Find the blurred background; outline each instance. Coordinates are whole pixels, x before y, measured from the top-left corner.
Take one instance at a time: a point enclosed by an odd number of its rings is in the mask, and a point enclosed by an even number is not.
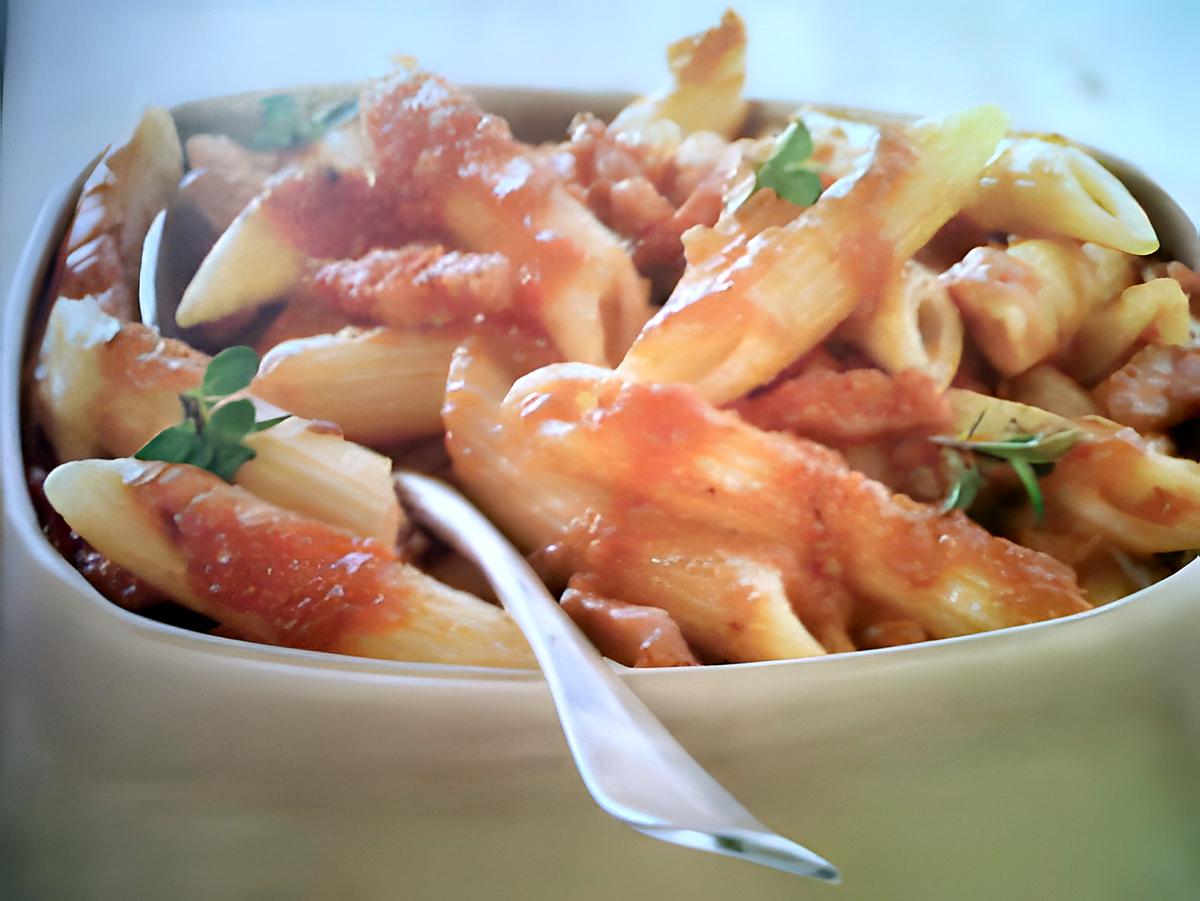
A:
[[[129,131],[142,107],[243,90],[364,77],[382,71],[393,53],[414,54],[427,66],[461,82],[650,90],[665,79],[664,47],[673,39],[714,24],[728,3],[723,0],[578,2],[454,0],[415,4],[385,0],[190,0],[185,4],[151,0],[9,0],[4,61],[0,195],[0,283],[6,291],[28,227],[49,187],[74,175],[98,149]],[[887,109],[937,113],[989,100],[1005,106],[1018,128],[1059,131],[1136,162],[1163,184],[1195,218],[1200,214],[1200,122],[1195,53],[1200,43],[1200,3],[1190,0],[1149,2],[1012,0],[990,4],[962,4],[924,0],[902,4],[872,0],[744,0],[736,5],[750,31],[748,96],[841,102]]]

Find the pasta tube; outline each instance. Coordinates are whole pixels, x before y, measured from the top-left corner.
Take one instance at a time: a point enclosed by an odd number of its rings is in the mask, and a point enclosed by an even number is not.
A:
[[[668,301],[642,332],[620,366],[621,373],[648,382],[683,382],[695,385],[702,396],[716,403],[727,402],[766,382],[820,342],[866,298],[878,296],[893,268],[913,255],[966,200],[1005,129],[1005,117],[997,108],[984,106],[945,119],[921,121],[908,128],[884,127],[871,166],[856,179],[839,182],[789,224],[765,229],[749,240],[714,243],[701,228],[692,231],[687,244],[689,267]]]
[[[387,444],[414,437],[442,432],[440,411],[451,357],[462,336],[451,333],[404,332],[385,328],[369,330],[347,328],[337,333],[293,340],[275,346],[264,358],[251,390],[259,397],[306,418],[334,422],[349,440],[372,445]]]
[[[123,460],[84,460],[61,465],[45,482],[46,497],[70,525],[105,556],[193,610],[250,639],[285,646],[378,658],[482,666],[533,667],[533,659],[521,632],[502,609],[445,586],[395,558],[391,548],[275,507],[196,467]]]
[[[960,515],[940,516],[937,510],[893,494],[849,469],[839,455],[817,444],[752,427],[735,414],[714,409],[686,385],[647,385],[601,369],[573,364],[550,365],[521,378],[503,395],[504,371],[479,344],[468,345],[455,356],[444,414],[456,475],[478,503],[529,550],[541,550],[558,579],[582,573],[606,597],[662,607],[671,613],[689,643],[709,659],[746,660],[796,654],[809,635],[828,651],[852,647],[847,628],[856,597],[885,603],[939,637],[1057,616],[1086,609],[1069,570],[1051,560],[993,537]],[[797,618],[785,615],[785,600]]]
[[[179,421],[179,394],[201,384],[208,357],[177,341],[162,339],[154,330],[139,324],[122,324],[102,312],[93,301],[57,302],[51,314],[36,373],[35,393],[42,423],[60,461],[97,456],[129,456],[161,430]],[[270,429],[245,438],[258,455],[237,469],[237,483],[272,503],[389,544],[396,542],[403,516],[391,486],[389,459],[343,439],[337,430],[294,417]]]
[[[1094,245],[1038,239],[1018,242],[1003,250],[992,246],[973,248],[964,259],[941,276],[962,313],[968,331],[995,369],[1009,377],[1053,356],[1070,341],[1089,314],[1118,295],[1136,279],[1132,257]]]
[[[1098,415],[1103,412],[1099,404],[1086,389],[1069,376],[1050,364],[1039,364],[1009,381],[1006,394],[1010,399],[1031,407],[1036,407],[1067,418]]]
[[[999,438],[1017,431],[1030,434],[1071,429],[1080,432],[1081,440],[1055,464],[1053,471],[1041,481],[1049,521],[1072,523],[1076,529],[1099,536],[1116,549],[1135,554],[1151,554],[1200,548],[1200,463],[1173,457],[1157,450],[1132,430],[1096,416],[1072,420],[1041,409],[953,388],[948,392],[960,434],[972,428],[977,439]]]
[[[1081,149],[1061,141],[1032,137],[1016,137],[1005,140],[980,179],[980,188],[965,213],[984,228],[1028,236],[1067,237],[1138,255],[1152,254],[1160,244],[1146,214],[1121,181]]]
[[[642,98],[621,111],[612,123],[611,130],[638,140],[648,129],[665,120],[676,123],[684,135],[699,131],[713,131],[730,138],[736,134],[745,116],[747,104],[742,97],[745,74],[746,33],[744,23],[734,11],[726,10],[718,26],[696,35],[684,38],[670,45],[667,52],[673,83],[669,88],[650,97]]]
[[[1082,325],[1065,354],[1067,369],[1083,384],[1094,384],[1110,375],[1131,357],[1140,343],[1183,346],[1190,341],[1191,321],[1188,298],[1176,280],[1169,278],[1158,278],[1143,284],[1130,286],[1113,302],[1093,313]]]
[[[916,370],[928,376],[940,390],[947,388],[956,374],[963,350],[963,325],[961,317],[946,288],[928,268],[909,259],[892,277],[877,302],[847,320],[844,333],[876,363],[889,373],[895,374],[905,370]]]

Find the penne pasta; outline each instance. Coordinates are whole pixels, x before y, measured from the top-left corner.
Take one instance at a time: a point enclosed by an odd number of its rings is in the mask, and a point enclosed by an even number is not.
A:
[[[992,246],[974,248],[964,259],[941,276],[963,316],[969,334],[993,366],[1004,376],[1012,376],[1050,358],[1067,345],[1090,313],[1118,296],[1135,278],[1133,260],[1128,255],[1094,245],[1040,239],[1020,241],[1003,250]]]
[[[1148,217],[1121,181],[1081,149],[1057,138],[1051,139],[1024,136],[1006,139],[980,179],[980,188],[965,212],[984,228],[1032,237],[1067,237],[1138,255],[1152,254],[1160,245]]]
[[[208,357],[177,341],[165,340],[147,326],[120,323],[100,310],[93,301],[60,301],[52,311],[36,372],[35,395],[43,425],[60,461],[90,457],[131,455],[159,431],[178,422],[180,414],[179,394],[200,385]],[[391,487],[389,460],[382,456],[345,440],[337,430],[294,417],[272,429],[248,436],[246,441],[258,454],[237,471],[237,482],[268,501],[390,545],[396,541],[403,515]]]
[[[369,329],[348,328],[333,334],[296,339],[278,344],[263,357],[258,375],[251,387],[255,395],[295,414],[336,424],[348,440],[371,445],[385,445],[420,436],[438,434],[443,430],[440,413],[451,356],[461,337],[461,333],[407,332],[385,328]]]
[[[694,384],[703,396],[720,404],[768,381],[827,336],[863,299],[876,297],[893,268],[913,255],[965,201],[1004,130],[1005,117],[994,107],[982,107],[940,120],[925,120],[906,129],[884,128],[870,167],[855,180],[842,180],[788,225],[766,229],[743,243],[713,243],[698,229],[688,238],[688,268],[668,302],[644,329],[621,364],[620,372],[648,382],[682,382]]]
[[[542,549],[556,578],[584,574],[604,596],[664,607],[678,623],[689,643],[711,659],[772,659],[785,641],[794,656],[805,632],[830,651],[849,648],[848,613],[857,596],[892,605],[939,637],[1086,610],[1068,569],[995,538],[962,517],[942,517],[932,508],[903,498],[851,471],[836,453],[810,442],[760,431],[733,414],[716,411],[686,386],[646,385],[600,369],[569,364],[546,367],[520,379],[502,396],[503,370],[479,345],[468,345],[454,359],[445,415],[456,477],[497,521],[529,550]],[[745,620],[747,609],[773,622],[770,639]],[[783,612],[784,597],[799,617],[793,625]],[[513,504],[516,491],[527,496],[524,504]],[[729,633],[730,616],[740,627]]]
[[[863,308],[848,319],[842,332],[875,363],[891,374],[913,369],[929,377],[939,389],[947,389],[957,372],[963,349],[963,321],[945,286],[931,270],[909,259],[892,277],[876,302]]]
[[[740,17],[728,11],[717,26],[669,47],[670,84],[607,118],[612,106],[566,116],[518,109],[512,127],[460,88],[405,61],[357,92],[301,91],[188,108],[188,173],[168,114],[154,110],[90,182],[63,250],[56,300],[27,382],[35,420],[28,477],[34,497],[52,466],[46,493],[95,548],[39,504],[53,543],[110,598],[135,608],[171,598],[220,624],[214,634],[367,656],[497,666],[528,666],[528,649],[472,563],[405,519],[390,476],[397,466],[453,479],[511,537],[601,651],[630,666],[783,660],[951,637],[1072,615],[1160,579],[1200,545],[1200,462],[1195,462],[1200,363],[1191,309],[1200,278],[1181,262],[1152,256],[1158,239],[1134,196],[1087,152],[1053,136],[1005,135],[1006,115],[989,105],[925,121],[882,113],[834,114],[790,107],[744,101],[746,33]],[[163,230],[163,258],[184,261],[216,240],[184,293],[176,318],[213,358],[133,322],[144,225],[168,200],[198,227]],[[1194,266],[1194,246],[1169,215],[1173,250]]]
[[[1096,399],[1078,382],[1051,364],[1039,364],[1008,381],[1004,396],[1023,405],[1039,408],[1062,417],[1071,418],[1100,415],[1104,412]]]
[[[1094,384],[1110,375],[1128,360],[1141,344],[1186,345],[1190,342],[1191,322],[1188,299],[1176,280],[1169,278],[1160,278],[1125,289],[1116,300],[1093,313],[1082,325],[1063,355],[1066,369],[1084,384]]]
[[[1117,550],[1144,555],[1200,548],[1200,463],[1164,454],[1132,430],[1096,416],[1072,420],[1041,409],[953,388],[948,394],[960,434],[971,428],[976,439],[987,440],[1017,433],[1032,434],[1071,430],[1080,433],[1080,441],[1055,463],[1054,470],[1041,481],[1049,521],[1070,522],[1076,530],[1099,536]]]
[[[69,524],[103,554],[193,610],[211,618],[241,637],[291,647],[388,659],[484,666],[533,667],[534,661],[521,632],[505,612],[470,595],[448,588],[396,559],[390,547],[280,509],[197,468],[121,459],[108,461],[86,460],[63,464],[44,483],[48,499]]]
[[[742,96],[745,73],[746,33],[744,23],[734,11],[726,10],[718,26],[696,35],[681,39],[668,47],[667,55],[673,81],[670,87],[652,96],[640,99],[621,111],[613,121],[612,130],[635,142],[645,140],[649,131],[667,121],[678,126],[683,135],[701,131],[710,131],[732,138],[744,120],[747,106]]]

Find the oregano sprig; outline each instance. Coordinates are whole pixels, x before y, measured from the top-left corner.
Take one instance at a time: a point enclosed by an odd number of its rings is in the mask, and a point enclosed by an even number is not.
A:
[[[259,127],[250,138],[249,145],[252,149],[260,151],[279,151],[303,145],[316,140],[328,131],[345,123],[358,114],[358,99],[352,99],[323,107],[312,112],[306,112],[294,94],[279,94],[265,97],[260,100],[262,111]]]
[[[757,170],[754,187],[749,196],[765,188],[771,188],[781,198],[802,207],[811,206],[820,196],[821,184],[819,175],[811,158],[814,147],[811,136],[801,119],[796,119],[789,124],[777,138],[772,153]]]
[[[948,457],[953,476],[950,488],[942,505],[942,512],[970,507],[982,486],[983,478],[975,462],[975,456],[981,456],[1004,461],[1012,468],[1027,493],[1038,522],[1044,521],[1045,503],[1038,479],[1051,471],[1056,461],[1073,448],[1082,436],[1078,431],[1067,429],[1054,432],[1031,434],[1019,432],[1002,440],[974,440],[972,436],[982,420],[982,414],[964,438],[934,436],[931,441],[957,453]]]
[[[209,363],[200,386],[178,396],[184,413],[182,421],[161,431],[133,455],[140,460],[190,464],[208,470],[230,483],[241,465],[256,456],[256,450],[242,442],[245,437],[273,426],[287,419],[286,415],[259,421],[253,402],[247,398],[227,400],[228,396],[237,393],[249,385],[258,371],[259,357],[253,349],[245,346],[234,346],[221,351]]]

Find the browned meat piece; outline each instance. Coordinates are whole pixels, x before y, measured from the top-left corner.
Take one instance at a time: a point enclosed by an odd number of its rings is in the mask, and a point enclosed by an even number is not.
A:
[[[629,667],[661,667],[698,665],[698,661],[689,648],[678,626],[666,611],[656,607],[626,603],[572,587],[563,594],[562,606],[579,627],[604,655]]]
[[[875,369],[856,369],[848,371],[810,370],[763,393],[737,402],[734,407],[748,422],[769,431],[787,431],[825,443],[837,445],[866,442],[923,432],[930,434],[948,430],[952,423],[951,406],[929,377],[917,371],[903,371],[893,376]]]

